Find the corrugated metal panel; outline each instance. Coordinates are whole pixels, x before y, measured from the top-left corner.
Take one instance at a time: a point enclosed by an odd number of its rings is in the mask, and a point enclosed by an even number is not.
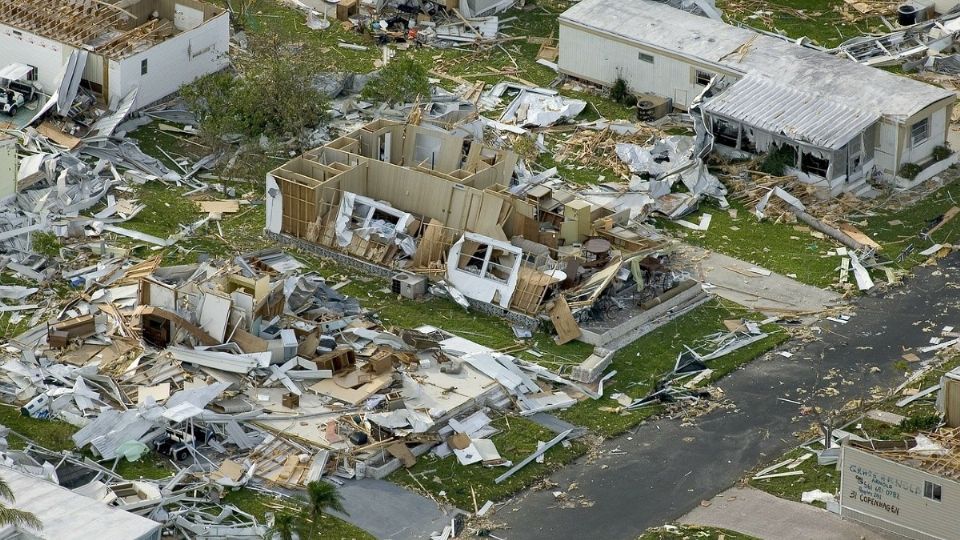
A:
[[[791,139],[825,149],[840,150],[853,138],[877,122],[880,116],[877,112],[859,110],[836,103],[826,97],[805,93],[777,83],[760,75],[753,74],[745,77],[730,87],[724,92],[705,103],[704,110],[708,113],[726,117],[769,133],[785,135]]]

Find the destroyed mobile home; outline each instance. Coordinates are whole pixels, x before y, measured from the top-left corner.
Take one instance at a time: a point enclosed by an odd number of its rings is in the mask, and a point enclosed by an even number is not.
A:
[[[539,365],[498,352],[430,326],[390,333],[374,324],[355,299],[343,296],[316,274],[302,273],[299,262],[278,250],[238,256],[234,261],[160,268],[158,258],[135,263],[119,259],[103,265],[111,271],[90,276],[86,293],[51,318],[10,339],[0,371],[0,394],[5,401],[20,405],[24,414],[37,418],[57,418],[79,427],[72,440],[108,466],[31,445],[23,452],[5,452],[6,478],[29,476],[68,488],[72,492],[148,518],[189,537],[232,538],[263,534],[264,527],[232,506],[222,511],[210,498],[252,482],[291,490],[323,477],[337,483],[351,478],[382,477],[431,450],[437,456],[454,455],[464,465],[504,466],[501,481],[523,466],[503,460],[489,437],[496,432],[487,413],[517,407],[521,416],[568,407],[582,399],[601,397],[611,354],[598,349],[595,363],[565,378]],[[121,459],[135,461],[153,451],[178,464],[179,472],[169,479],[128,481],[111,472],[109,465]],[[68,498],[69,491],[48,487]]]
[[[670,269],[664,243],[636,231],[630,206],[616,210],[592,203],[567,190],[537,185],[508,190],[517,160],[513,153],[466,141],[463,136],[429,127],[379,120],[309,152],[272,171],[267,177],[266,230],[277,237],[381,275],[392,275],[397,293],[414,298],[425,294],[428,282],[435,282],[460,303],[504,315],[518,322],[534,326],[541,315],[552,320],[559,344],[578,338],[599,346],[676,307],[700,298],[700,287],[683,273]],[[628,313],[615,329],[589,330],[591,320],[603,319],[615,306]]]
[[[51,99],[36,116],[56,104],[61,115],[68,115],[76,97],[91,101],[95,99],[107,106],[115,107],[126,99],[135,110],[171,94],[199,77],[222,69],[228,65],[227,51],[230,30],[228,11],[210,4],[195,0],[138,0],[114,2],[87,2],[76,0],[9,0],[0,3],[0,48],[4,53],[0,61],[14,68],[25,67],[23,82]]]

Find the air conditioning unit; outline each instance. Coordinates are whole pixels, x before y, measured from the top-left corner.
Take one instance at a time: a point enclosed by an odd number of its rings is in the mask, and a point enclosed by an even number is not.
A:
[[[426,294],[427,288],[427,277],[408,273],[400,273],[393,276],[391,282],[391,289],[393,293],[409,299],[417,299],[422,297]]]
[[[637,94],[637,119],[643,121],[653,121],[663,117],[670,113],[673,110],[672,99],[649,94]]]

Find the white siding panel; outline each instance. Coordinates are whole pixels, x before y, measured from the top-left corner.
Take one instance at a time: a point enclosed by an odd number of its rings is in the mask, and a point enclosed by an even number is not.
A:
[[[960,499],[960,483],[885,459],[858,449],[847,446],[842,448],[840,498],[841,514],[844,518],[856,520],[889,530],[912,538],[952,540],[957,538],[960,530],[960,514],[957,510]],[[924,481],[936,482],[943,489],[940,502],[923,497]]]
[[[142,107],[175,92],[182,86],[190,83],[202,76],[223,69],[228,63],[227,50],[229,42],[229,14],[224,12],[192,30],[181,33],[147,50],[111,63],[109,87],[111,103],[115,103],[135,87],[139,86],[135,108]],[[141,61],[147,59],[147,74],[141,76]]]
[[[930,157],[934,147],[944,144],[944,137],[946,121],[946,106],[933,112],[929,117],[929,127],[930,135],[927,141],[915,147],[911,146],[910,135],[910,126],[906,126],[906,144],[901,162],[904,163],[921,163]]]
[[[54,90],[67,59],[74,49],[69,46],[4,25],[0,25],[0,66],[4,66],[10,63],[24,63],[37,68],[38,82],[46,93]]]
[[[561,72],[605,86],[611,86],[618,76],[624,78],[631,90],[638,93],[649,93],[674,99],[674,106],[683,109],[687,108],[691,100],[699,94],[704,88],[695,84],[694,70],[699,68],[690,62],[665,55],[658,51],[621,41],[605,38],[561,22],[559,36],[559,64]],[[640,52],[654,57],[653,64],[640,59]],[[701,70],[716,73],[715,69],[700,65]]]

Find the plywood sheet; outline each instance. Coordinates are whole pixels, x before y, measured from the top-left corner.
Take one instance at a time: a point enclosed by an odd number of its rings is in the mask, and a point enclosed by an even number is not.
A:
[[[549,312],[550,317],[557,333],[555,340],[558,344],[562,345],[580,337],[582,333],[577,323],[572,314],[566,299],[562,296],[558,296]]]

